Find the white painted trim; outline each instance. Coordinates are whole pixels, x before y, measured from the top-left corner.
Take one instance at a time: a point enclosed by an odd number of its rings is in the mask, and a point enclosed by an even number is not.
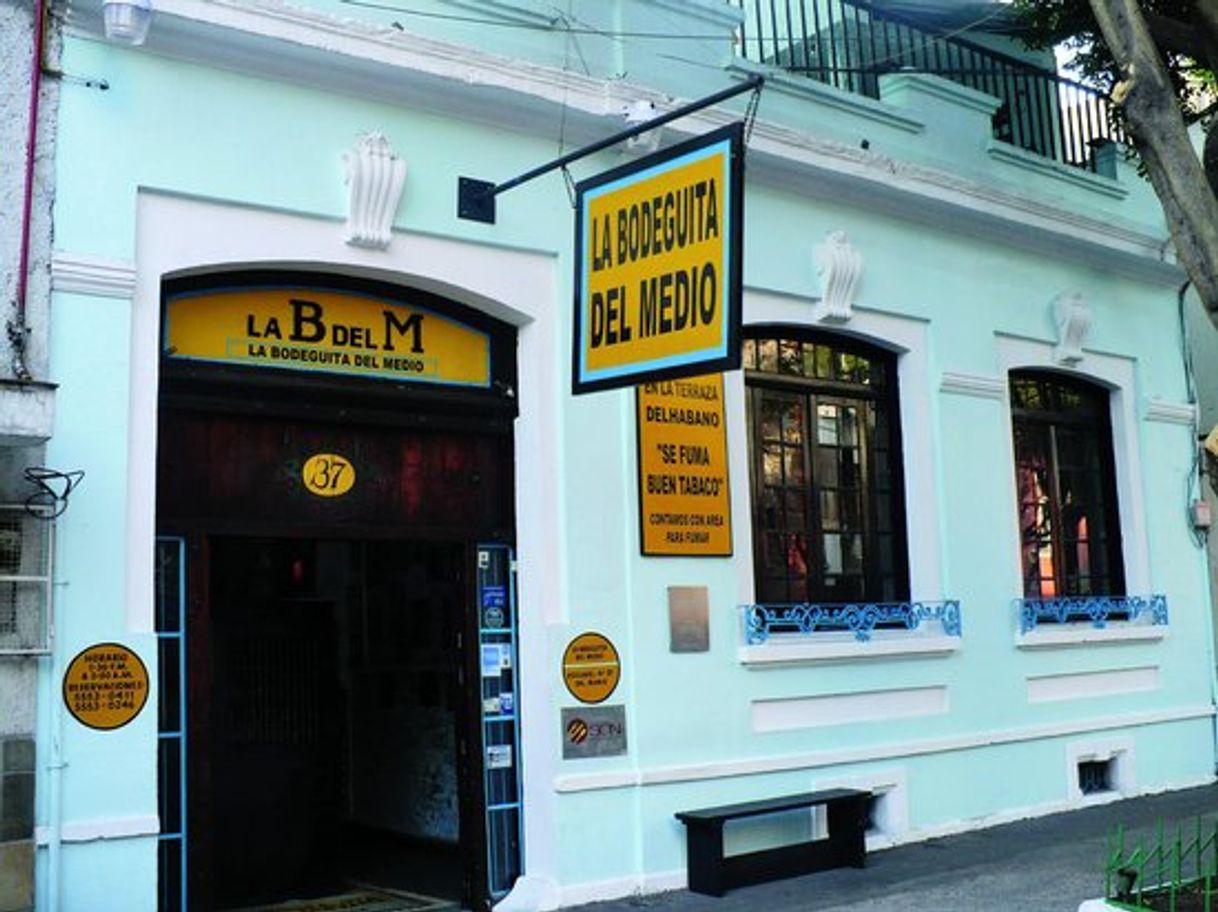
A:
[[[106,840],[156,836],[160,831],[160,819],[154,815],[72,821],[61,824],[60,837],[63,842],[80,843]],[[51,827],[43,825],[35,828],[35,840],[38,846],[49,845]]]
[[[1048,723],[1017,729],[1001,729],[899,743],[816,751],[799,754],[644,769],[565,775],[554,778],[554,790],[560,793],[702,781],[741,776],[815,769],[824,767],[937,754],[1062,737],[1093,732],[1117,730],[1209,718],[1216,713],[1212,705],[1191,706]]]
[[[906,505],[906,518],[911,597],[913,601],[937,601],[948,597],[943,590],[943,555],[940,531],[941,492],[935,482],[933,429],[938,425],[933,416],[928,325],[924,320],[894,315],[856,306],[849,324],[832,331],[897,352],[900,421]],[[743,322],[745,326],[777,324],[826,330],[815,322],[813,299],[775,293],[755,288],[743,290]],[[752,526],[748,521],[735,523],[739,603],[754,604]],[[742,372],[730,372],[724,396],[733,427],[746,427]],[[742,444],[731,449],[729,460],[732,478],[748,479],[750,475],[746,442],[743,435],[736,435]],[[731,492],[733,516],[751,517],[749,485],[737,484]]]
[[[815,80],[793,75],[784,70],[736,58],[727,67],[727,72],[745,75],[763,75],[766,81],[766,90],[815,102],[830,109],[879,123],[912,134],[920,134],[926,130],[925,122],[895,107],[860,95],[846,92]]]
[[[1099,698],[1107,699],[1124,694],[1157,690],[1160,686],[1159,665],[1106,669],[1096,671],[1028,676],[1025,680],[1028,703],[1033,704]]]
[[[1034,805],[990,815],[911,830],[906,836],[895,841],[894,845],[903,845],[981,830],[1014,822],[1057,814],[1079,809],[1083,804],[1065,800]],[[1107,800],[1114,801],[1129,797],[1140,797],[1214,784],[1214,777],[1208,776],[1203,778],[1180,781],[1166,786],[1144,789],[1127,796],[1116,795]]]
[[[881,99],[889,93],[901,92],[915,93],[933,98],[990,118],[1002,104],[1002,100],[994,96],[962,85],[940,76],[924,73],[897,71],[879,76]]]
[[[1084,362],[1069,375],[1097,382],[1110,389],[1111,428],[1126,592],[1154,592],[1151,576],[1137,414],[1137,385],[1134,359],[1088,351]],[[1006,445],[994,457],[994,470],[1006,492],[1009,538],[995,542],[999,570],[1006,589],[1014,593],[1022,591],[1013,433],[1009,402],[1005,406]],[[1052,343],[995,334],[995,345],[998,367],[1004,378],[1014,369],[1028,368],[1060,371]]]
[[[894,657],[948,655],[962,649],[962,637],[942,635],[927,635],[914,632],[876,630],[868,641],[859,641],[853,634],[836,632],[817,634],[812,638],[801,636],[784,643],[782,634],[773,635],[763,644],[741,646],[738,650],[739,661],[747,667],[761,669],[792,665],[849,660],[890,659]]]
[[[565,588],[564,494],[551,483],[563,474],[562,419],[558,406],[565,384],[566,348],[558,337],[557,258],[548,252],[521,250],[437,236],[396,231],[389,251],[369,251],[344,244],[340,221],[141,190],[136,201],[136,286],[131,315],[130,393],[128,442],[126,544],[126,616],[131,632],[150,632],[153,628],[153,570],[161,279],[170,274],[219,268],[292,267],[354,275],[407,284],[449,297],[518,326],[519,417],[515,423],[516,509],[520,615],[521,734],[524,774],[524,851],[530,875],[553,876],[558,864],[552,784],[559,755],[550,702],[549,625],[561,617]]]
[[[133,297],[136,285],[136,271],[133,263],[121,260],[102,258],[56,250],[51,256],[51,287],[54,292],[76,293],[129,300]]]
[[[841,776],[817,777],[814,784],[815,789],[852,788],[870,791],[879,798],[875,818],[876,829],[866,835],[866,847],[869,852],[893,846],[909,832],[908,774],[904,766],[853,775]]]
[[[1117,199],[1125,199],[1131,190],[1111,178],[1060,163],[1055,160],[1040,156],[999,140],[991,139],[987,146],[987,153],[993,159],[1034,173],[1079,186],[1097,193]]]
[[[1102,628],[1097,628],[1088,622],[1040,625],[1028,632],[1016,634],[1016,646],[1021,649],[1055,648],[1117,643],[1142,642],[1160,642],[1168,636],[1168,625],[1156,625],[1148,623],[1115,621]]]
[[[688,885],[686,868],[639,875],[628,875],[623,877],[565,885],[560,888],[560,907],[564,908],[631,896],[685,889]]]
[[[1197,420],[1198,410],[1196,404],[1175,402],[1159,399],[1147,399],[1144,414],[1144,420],[1193,427]]]
[[[681,103],[660,91],[615,79],[604,80],[425,37],[349,17],[342,18],[275,0],[157,0],[157,25],[149,36],[146,51],[368,97],[471,117],[525,132],[548,129],[558,108],[565,111],[571,142],[600,138],[620,128],[619,111],[638,99],[651,100],[661,112]],[[945,220],[978,219],[997,230],[1009,241],[1040,250],[1061,250],[1117,271],[1174,286],[1184,278],[1181,269],[1159,257],[1166,236],[1156,228],[1061,206],[1048,187],[1039,195],[999,187],[992,181],[968,178],[961,170],[938,169],[815,136],[805,130],[758,121],[750,141],[750,178],[785,188],[850,187],[851,199],[874,197],[922,219],[929,206],[945,210]],[[826,90],[818,102],[895,125],[902,116],[889,106],[874,102],[863,114],[860,100],[842,92]],[[703,110],[670,126],[672,134],[698,135],[738,118],[733,110]],[[68,30],[75,35],[100,39],[99,16],[74,16]],[[726,67],[727,74],[742,77],[753,68],[739,59]],[[1071,173],[1086,186],[1109,187],[1105,180]],[[514,103],[505,103],[497,88],[515,94]],[[800,89],[814,91],[814,80],[799,80]],[[786,88],[780,75],[770,86]],[[485,90],[471,94],[471,84]]]
[[[750,708],[751,727],[754,732],[762,733],[834,726],[864,722],[885,722],[896,719],[917,718],[946,714],[949,710],[949,690],[944,684],[919,687],[861,691],[752,700]]]
[[[1008,395],[1008,388],[1005,378],[945,371],[941,374],[940,389],[942,393],[1005,401]]]

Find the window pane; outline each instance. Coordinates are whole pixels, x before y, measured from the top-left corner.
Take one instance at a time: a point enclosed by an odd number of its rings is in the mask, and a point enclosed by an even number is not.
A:
[[[803,493],[787,491],[785,499],[786,506],[785,517],[785,528],[790,531],[806,531],[806,522]]]
[[[861,531],[863,527],[862,502],[861,495],[857,491],[853,493],[846,491],[841,494],[840,502],[841,512],[841,525],[845,530]]]
[[[821,519],[822,527],[827,530],[836,530],[840,527],[839,492],[831,490],[821,492]]]
[[[777,371],[778,353],[778,345],[776,341],[772,340],[762,340],[758,342],[759,350],[759,370],[773,373]]]
[[[827,347],[819,344],[816,348],[816,376],[821,379],[832,379],[834,375],[833,370],[833,351]]]
[[[782,485],[782,447],[778,445],[768,445],[764,447],[762,462],[763,481],[767,485]]]
[[[817,376],[817,370],[816,355],[817,347],[812,343],[805,343],[803,346],[803,371],[804,376],[812,378]]]
[[[793,486],[803,486],[805,478],[803,450],[799,448],[785,447],[783,452],[786,484]]]
[[[820,445],[836,445],[838,441],[838,407],[834,405],[820,405],[817,409],[817,440]]]
[[[829,574],[839,574],[843,571],[842,538],[841,534],[826,534],[822,537],[824,552],[824,562],[825,572]]]
[[[800,343],[793,341],[783,341],[779,342],[778,373],[798,375],[802,372],[802,359]]]
[[[785,403],[780,399],[769,396],[763,395],[761,402],[761,425],[760,430],[763,440],[771,441],[780,439],[781,435],[782,420]]]
[[[839,481],[841,488],[856,487],[859,483],[858,451],[854,449],[842,449],[838,451],[839,457]]]
[[[852,447],[857,446],[859,441],[858,426],[858,410],[853,407],[845,407],[841,409],[840,424],[840,440],[843,445]]]
[[[861,573],[863,560],[863,543],[862,536],[857,534],[846,534],[842,537],[842,564],[847,573]]]
[[[788,443],[802,443],[804,435],[804,403],[802,399],[791,400],[786,403],[782,413],[782,439]]]
[[[779,488],[765,487],[760,496],[761,501],[759,514],[763,527],[768,530],[776,529],[780,526],[782,517],[779,511],[780,507],[779,500]]]
[[[742,347],[742,364],[745,369],[755,369],[757,364],[757,349],[755,340],[749,339],[744,339]]]
[[[808,576],[808,559],[806,539],[802,534],[786,536],[786,557],[789,579],[794,580],[802,580]]]
[[[764,545],[763,564],[768,574],[785,574],[786,561],[783,536],[778,533],[766,533],[763,539]]]
[[[818,448],[815,457],[815,482],[822,487],[837,487],[839,483],[838,462],[838,451],[831,448]]]

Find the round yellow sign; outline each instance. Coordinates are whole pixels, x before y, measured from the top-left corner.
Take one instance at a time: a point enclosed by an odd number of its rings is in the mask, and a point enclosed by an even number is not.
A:
[[[355,480],[355,470],[350,461],[341,455],[326,453],[321,453],[312,456],[305,462],[302,471],[302,480],[307,490],[315,495],[325,497],[336,497],[345,494],[353,487]]]
[[[145,665],[135,652],[117,643],[100,643],[84,649],[69,664],[63,680],[63,698],[69,712],[83,725],[100,730],[112,730],[126,725],[139,714],[148,699],[149,679]]]
[[[584,703],[594,704],[603,702],[613,693],[620,679],[620,659],[614,646],[603,634],[588,632],[575,637],[567,646],[563,656],[563,676],[568,691],[578,700]]]

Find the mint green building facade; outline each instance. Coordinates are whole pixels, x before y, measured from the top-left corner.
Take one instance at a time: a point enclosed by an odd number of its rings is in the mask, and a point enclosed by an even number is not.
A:
[[[224,883],[224,843],[282,847],[297,818],[219,810],[200,824],[179,809],[234,804],[236,778],[192,779],[192,763],[220,764],[237,717],[220,713],[222,657],[184,645],[182,655],[216,664],[163,670],[166,605],[181,596],[188,641],[229,573],[261,573],[224,550],[235,540],[283,557],[288,586],[315,585],[291,604],[333,604],[334,712],[329,755],[309,772],[334,787],[336,840],[308,851],[335,864],[335,883],[352,874],[350,824],[387,854],[387,886],[429,892],[394,869],[394,845],[437,847],[456,869],[447,895],[471,908],[544,909],[686,885],[686,846],[677,811],[834,786],[872,790],[871,849],[1214,779],[1213,636],[1206,557],[1188,521],[1195,488],[1195,422],[1178,341],[1177,290],[1182,283],[1151,188],[1118,156],[1096,171],[1060,163],[994,137],[997,97],[924,71],[883,72],[871,98],[737,55],[745,13],[720,0],[410,2],[159,0],[146,45],[130,49],[102,39],[99,3],[76,3],[63,37],[62,68],[110,87],[64,81],[59,97],[48,379],[59,386],[46,464],[87,473],[56,528],[55,635],[38,690],[37,910],[227,908],[292,897],[286,876],[243,895]],[[629,389],[570,395],[576,220],[564,175],[556,170],[498,196],[494,225],[457,217],[458,178],[502,181],[626,127],[626,114],[669,110],[760,74],[766,77],[744,155],[743,326],[755,360],[723,376],[733,553],[728,558],[642,555],[635,396]],[[165,303],[187,289],[273,286],[282,283],[400,295],[505,341],[494,353],[509,379],[478,402],[423,403],[426,415],[462,415],[461,441],[496,423],[505,527],[410,526],[393,517],[271,528],[274,502],[245,524],[237,506],[166,507],[198,421],[266,422],[324,447],[313,426],[395,427],[416,394],[292,373],[269,394],[255,373],[189,373],[163,348]],[[761,361],[773,338],[871,359],[888,370],[889,485],[874,491],[881,456],[866,450],[865,510],[894,565],[891,595],[766,597],[767,473],[758,390],[796,388]],[[496,671],[464,639],[436,673],[455,739],[428,787],[412,772],[430,730],[394,701],[419,684],[407,649],[381,665],[357,656],[355,603],[372,604],[375,541],[456,548],[460,615],[492,606],[497,590],[475,572],[484,545],[509,545],[515,554],[513,647]],[[1079,384],[1100,397],[1109,569],[1073,614],[1023,615],[1030,571],[1049,603],[1060,552],[1028,552],[1026,484],[1012,433],[1014,377]],[[145,710],[115,730],[86,728],[64,707],[59,683],[72,656],[100,643],[119,643],[143,658],[153,683]],[[569,165],[576,182],[670,145],[745,117],[746,94]],[[564,686],[564,651],[587,631],[616,647],[621,679],[593,713]],[[825,602],[906,606],[875,628],[858,613],[835,624],[749,623],[745,605]],[[831,536],[827,501],[817,498],[814,556],[822,582],[881,553]],[[671,587],[705,598],[705,648],[676,644],[669,620]],[[810,823],[805,818],[727,831],[736,850],[790,836]],[[855,394],[807,375],[801,395],[820,420]],[[617,734],[598,752],[574,743],[568,723],[578,715]],[[487,728],[487,676],[513,695],[489,713],[515,729],[503,743]],[[403,808],[443,795],[431,824],[407,824]],[[509,836],[486,823],[498,805],[516,806]],[[385,564],[425,568],[447,559],[435,550]],[[214,622],[212,645],[255,639]],[[157,746],[183,730],[185,765]],[[492,796],[492,770],[515,772],[508,793]],[[361,184],[361,160],[385,169],[381,181]],[[795,491],[795,469],[786,463],[775,490]],[[226,692],[238,716],[254,690]],[[189,716],[212,712],[206,733],[190,730]],[[185,893],[172,853],[185,845]],[[1067,549],[1093,541],[1076,523]],[[792,585],[792,558],[776,573]]]

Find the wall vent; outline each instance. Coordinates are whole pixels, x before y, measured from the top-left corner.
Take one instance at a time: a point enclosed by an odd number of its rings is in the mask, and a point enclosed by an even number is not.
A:
[[[1113,791],[1115,775],[1114,762],[1111,758],[1106,760],[1082,760],[1077,765],[1078,787],[1083,796],[1092,795]]]

